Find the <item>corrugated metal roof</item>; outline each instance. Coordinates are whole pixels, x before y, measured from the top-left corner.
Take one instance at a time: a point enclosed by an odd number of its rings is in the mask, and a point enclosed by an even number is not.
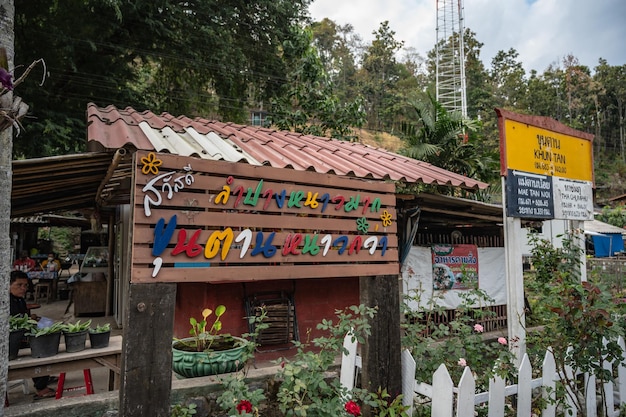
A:
[[[593,219],[595,220],[590,220],[584,221],[584,232],[590,232],[604,234],[626,234],[626,230],[622,228],[609,224]]]
[[[193,119],[183,116],[175,117],[168,113],[157,115],[149,111],[139,112],[128,106],[124,111],[110,105],[103,109],[90,102],[87,112],[89,150],[111,150],[123,148],[131,148],[156,151],[203,158],[272,166],[278,168],[287,168],[371,179],[443,185],[473,189],[485,189],[488,184],[457,174],[424,162],[409,158],[383,149],[361,144],[267,128],[212,121],[200,118]]]

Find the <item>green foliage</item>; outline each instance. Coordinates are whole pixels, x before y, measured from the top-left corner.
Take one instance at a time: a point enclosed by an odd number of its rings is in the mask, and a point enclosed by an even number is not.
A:
[[[258,408],[260,403],[266,399],[262,389],[250,390],[245,377],[249,367],[245,367],[243,373],[232,373],[225,376],[218,375],[217,377],[224,390],[221,395],[217,398],[217,403],[223,411],[227,411],[231,415],[236,415],[243,414],[236,408],[244,401],[248,401],[255,412],[258,416]],[[266,323],[267,313],[265,307],[258,307],[255,311],[255,315],[247,318],[252,325],[253,331],[249,333],[242,334],[241,337],[252,341],[246,346],[248,347],[241,360],[247,364],[254,355],[254,351],[257,346],[256,341],[262,331],[267,329],[270,325]]]
[[[95,328],[91,328],[90,331],[90,333],[103,333],[111,331],[111,328],[110,323],[104,323],[106,324],[96,326]]]
[[[626,227],[626,207],[622,205],[614,207],[607,206],[603,207],[601,213],[595,216],[597,220],[622,228]]]
[[[188,2],[139,0],[130,2],[89,0],[52,3],[38,0],[16,4],[15,19],[15,62],[17,68],[40,58],[46,62],[49,75],[43,87],[39,86],[40,74],[35,72],[21,85],[18,93],[30,107],[31,116],[14,147],[15,155],[32,157],[72,153],[85,149],[85,113],[87,102],[92,101],[101,106],[113,104],[121,108],[131,106],[140,111],[148,109],[158,114],[166,110],[174,115],[215,117],[234,122],[242,122],[247,119],[246,106],[265,102],[277,92],[286,81],[286,68],[280,53],[281,44],[292,35],[291,27],[304,23],[310,0],[220,1]]]
[[[177,404],[172,407],[170,417],[189,417],[194,415],[198,412],[196,410],[197,406],[194,402],[187,405]]]
[[[373,415],[377,417],[409,417],[407,413],[409,409],[409,407],[402,404],[403,395],[399,395],[394,398],[384,389],[379,388],[376,393],[370,393],[369,399],[366,401],[372,408]]]
[[[193,317],[189,319],[191,327],[189,334],[193,336],[195,348],[199,352],[210,350],[213,343],[222,327],[221,317],[225,312],[227,308],[223,305],[218,305],[215,310],[215,320],[207,332],[206,328],[207,324],[207,319],[214,311],[206,307],[202,312],[202,320],[200,321]]]
[[[396,53],[403,47],[404,43],[395,39],[396,33],[390,27],[388,21],[382,21],[377,30],[372,33],[375,37],[371,44],[365,48],[362,58],[362,68],[359,74],[359,78],[367,112],[368,128],[380,130],[392,130],[394,114],[397,110],[397,105],[401,100],[402,96],[396,87],[403,73],[401,64],[396,61]]]
[[[406,302],[412,298],[420,299],[419,292],[408,297],[401,307],[408,320],[402,325],[404,332],[402,342],[403,346],[408,349],[416,360],[416,379],[421,382],[431,383],[432,375],[441,364],[445,365],[454,381],[458,382],[466,366],[470,367],[475,374],[477,390],[488,390],[489,379],[496,375],[509,380],[515,376],[514,357],[508,345],[509,341],[505,339],[493,340],[483,340],[484,328],[478,322],[495,314],[480,307],[493,305],[493,301],[483,290],[473,289],[465,292],[459,292],[462,302],[455,312],[454,317],[450,322],[436,324],[435,317],[444,314],[444,308],[438,306],[436,297],[429,300],[427,308],[419,310],[411,310]]]
[[[478,122],[463,118],[459,112],[449,112],[428,93],[423,93],[408,100],[407,120],[401,124],[402,137],[405,142],[405,147],[402,152],[410,157],[424,161],[459,174],[489,182],[495,180],[497,161],[496,154],[482,146],[478,137],[475,133],[479,126]]]
[[[350,307],[343,311],[335,311],[338,318],[336,325],[330,320],[324,320],[318,325],[318,329],[326,331],[327,335],[314,339],[311,346],[294,341],[298,352],[292,360],[280,359],[281,367],[276,375],[280,383],[277,396],[281,411],[287,416],[296,416],[303,417],[312,415],[333,417],[343,415],[344,399],[347,394],[337,378],[327,378],[326,373],[339,354],[343,352],[343,337],[350,332],[360,343],[364,343],[364,336],[371,334],[368,319],[373,317],[376,310],[361,305]],[[365,398],[366,393],[355,390],[352,396]]]
[[[73,333],[80,332],[88,330],[91,324],[92,320],[89,320],[85,322],[80,323],[82,322],[79,320],[74,323],[68,323],[64,324],[63,328],[63,332],[66,333]]]
[[[351,128],[363,126],[365,115],[362,109],[362,102],[358,98],[350,102],[341,103],[334,92],[333,84],[326,73],[324,67],[317,51],[312,45],[312,33],[308,30],[294,27],[292,37],[283,43],[283,58],[290,70],[287,75],[289,81],[283,87],[280,93],[271,100],[272,107],[267,121],[281,130],[290,130],[305,134],[320,136],[331,136],[338,139],[354,139]]]
[[[250,414],[242,414],[237,410],[237,406],[243,401],[250,401],[253,410],[257,413],[253,415],[258,415],[258,408],[260,403],[266,399],[262,389],[250,390],[249,385],[246,383],[244,374],[240,373],[236,373],[219,379],[223,389],[222,394],[217,398],[217,402],[221,409],[229,413],[227,415],[252,415]]]
[[[61,332],[65,329],[65,325],[61,322],[56,322],[51,325],[47,327],[39,328],[35,327],[31,328],[29,332],[25,334],[27,335],[37,337]]]
[[[618,336],[624,333],[623,327],[616,325],[616,319],[622,323],[626,310],[623,303],[615,303],[609,291],[603,290],[601,282],[592,282],[595,277],[591,276],[589,281],[580,282],[580,249],[574,243],[579,237],[579,230],[562,237],[562,248],[554,248],[549,241],[533,237],[531,240],[533,244],[531,261],[536,271],[535,279],[527,285],[536,303],[532,313],[540,316],[539,321],[543,327],[539,330],[528,334],[528,351],[536,361],[542,360],[544,351],[550,347],[557,365],[557,369],[561,371],[569,367],[581,372],[594,373],[600,383],[612,380],[612,374],[603,367],[605,362],[622,361],[621,350],[617,343]],[[567,376],[557,388],[558,399],[568,395],[578,413],[584,415],[586,404],[583,396],[573,396],[568,393],[576,392],[578,385],[577,379]],[[599,393],[603,398],[605,394],[602,389]]]
[[[36,320],[30,318],[27,314],[17,315],[9,316],[9,331],[20,330],[26,330],[30,331],[30,330],[35,328],[37,324]]]

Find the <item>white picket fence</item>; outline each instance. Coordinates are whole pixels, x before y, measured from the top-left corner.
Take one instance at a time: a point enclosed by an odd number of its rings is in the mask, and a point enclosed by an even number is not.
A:
[[[541,377],[532,379],[532,369],[528,356],[524,355],[519,369],[517,384],[507,386],[500,377],[490,380],[489,391],[476,394],[475,380],[469,367],[465,368],[457,388],[452,380],[446,367],[442,364],[433,375],[432,385],[415,381],[415,360],[406,349],[402,354],[402,375],[403,403],[410,408],[408,415],[412,415],[416,395],[420,395],[431,399],[431,417],[474,417],[476,405],[488,404],[488,417],[504,417],[506,397],[516,396],[515,410],[518,417],[528,417],[532,415],[532,390],[540,388],[543,398],[547,400],[554,395],[556,382],[562,378],[557,370],[553,355],[547,350],[542,364]],[[615,380],[604,384],[604,402],[602,406],[608,417],[619,416],[621,404],[626,403],[626,368],[623,360],[616,364],[617,376]],[[350,354],[342,357],[341,378],[342,385],[349,389],[354,388],[355,376],[360,368],[360,358],[357,354],[357,343],[348,335],[343,341]],[[573,395],[584,394],[586,404],[585,417],[596,417],[598,407],[596,391],[596,380],[594,375],[584,374],[585,393],[570,393]],[[555,417],[558,411],[554,403],[546,400],[547,406],[542,411],[541,417]],[[578,416],[569,395],[564,401],[569,410],[564,415],[574,417]],[[621,336],[618,341],[624,356],[625,348],[624,340]],[[605,370],[612,370],[612,364],[607,362],[603,364]],[[567,374],[570,378],[574,373],[572,369],[566,369]]]

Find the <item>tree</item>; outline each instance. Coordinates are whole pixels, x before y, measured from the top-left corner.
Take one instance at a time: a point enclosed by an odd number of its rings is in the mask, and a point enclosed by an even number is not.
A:
[[[600,60],[599,65],[595,68],[596,72],[594,78],[601,86],[598,96],[597,122],[598,128],[595,135],[603,138],[608,148],[603,149],[612,153],[619,150],[622,162],[626,161],[626,64],[619,66],[609,66],[605,60]],[[603,152],[598,152],[601,156]]]
[[[478,146],[478,138],[474,133],[479,126],[477,122],[463,118],[459,112],[449,112],[429,94],[423,94],[419,97],[408,101],[408,109],[411,121],[403,125],[402,131],[406,146],[403,151],[407,156],[424,161],[456,173],[488,182],[496,180],[497,175],[497,161],[494,153],[483,147]]]
[[[11,260],[10,243],[10,223],[12,176],[11,166],[13,125],[10,113],[13,108],[13,95],[10,87],[4,81],[0,86],[0,220],[0,258],[4,260],[0,265],[0,279],[2,291],[0,297],[0,335],[2,335],[0,343],[0,354],[2,358],[8,358],[9,311],[9,281]],[[4,53],[0,65],[4,70],[10,73],[13,66],[14,36],[13,30],[14,18],[14,5],[13,0],[0,0],[0,48]],[[0,369],[0,394],[6,394],[8,370],[8,360],[3,360]],[[5,124],[8,116],[11,122]]]
[[[145,0],[127,1],[71,0],[60,2],[34,0],[20,3],[16,10],[16,56],[21,63],[43,58],[48,65],[49,76],[45,93],[41,92],[34,82],[25,83],[23,97],[31,106],[32,112],[28,130],[16,143],[15,156],[35,156],[70,153],[83,150],[85,145],[85,110],[89,100],[101,106],[114,105],[190,116],[219,117],[239,123],[247,119],[247,108],[275,96],[285,82],[287,69],[281,58],[280,49],[283,42],[293,35],[292,27],[306,22],[310,0],[266,0],[253,2],[227,1],[180,2],[169,0]]]
[[[360,37],[354,33],[354,28],[349,24],[342,26],[338,25],[332,20],[326,18],[319,22],[313,22],[310,27],[313,35],[313,43],[319,53],[320,58],[325,70],[335,87],[335,91],[341,102],[349,102],[354,100],[361,96],[355,79],[357,71],[357,59],[362,41]]]
[[[381,130],[388,126],[393,114],[391,110],[394,106],[394,88],[400,76],[400,70],[395,55],[403,46],[403,42],[395,39],[395,32],[390,29],[388,20],[380,24],[379,30],[373,32],[375,38],[365,51],[363,57],[359,80],[362,86],[362,91],[365,97],[368,116],[368,127]]]
[[[492,93],[496,101],[497,107],[503,107],[511,109],[515,108],[521,103],[526,94],[526,89],[525,72],[521,63],[517,59],[519,55],[515,49],[511,48],[506,52],[500,50],[492,60],[490,74],[492,89]]]
[[[271,101],[271,108],[268,117],[268,122],[283,130],[291,130],[301,133],[319,136],[330,136],[341,139],[353,139],[351,127],[360,127],[364,122],[364,113],[361,107],[361,101],[357,99],[348,103],[341,103],[334,93],[332,83],[326,73],[316,49],[312,45],[312,33],[308,30],[293,27],[294,31],[299,32],[283,44],[283,59],[291,71],[287,74],[288,80],[279,95]]]

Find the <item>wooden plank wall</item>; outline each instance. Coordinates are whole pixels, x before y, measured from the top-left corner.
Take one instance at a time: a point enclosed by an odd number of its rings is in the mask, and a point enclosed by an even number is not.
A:
[[[331,175],[192,158],[166,154],[154,154],[161,164],[151,170],[146,162],[153,159],[145,152],[138,152],[136,158],[133,235],[133,282],[225,282],[324,277],[391,275],[399,273],[398,258],[397,220],[394,185]],[[331,200],[337,196],[344,196],[344,205]]]

